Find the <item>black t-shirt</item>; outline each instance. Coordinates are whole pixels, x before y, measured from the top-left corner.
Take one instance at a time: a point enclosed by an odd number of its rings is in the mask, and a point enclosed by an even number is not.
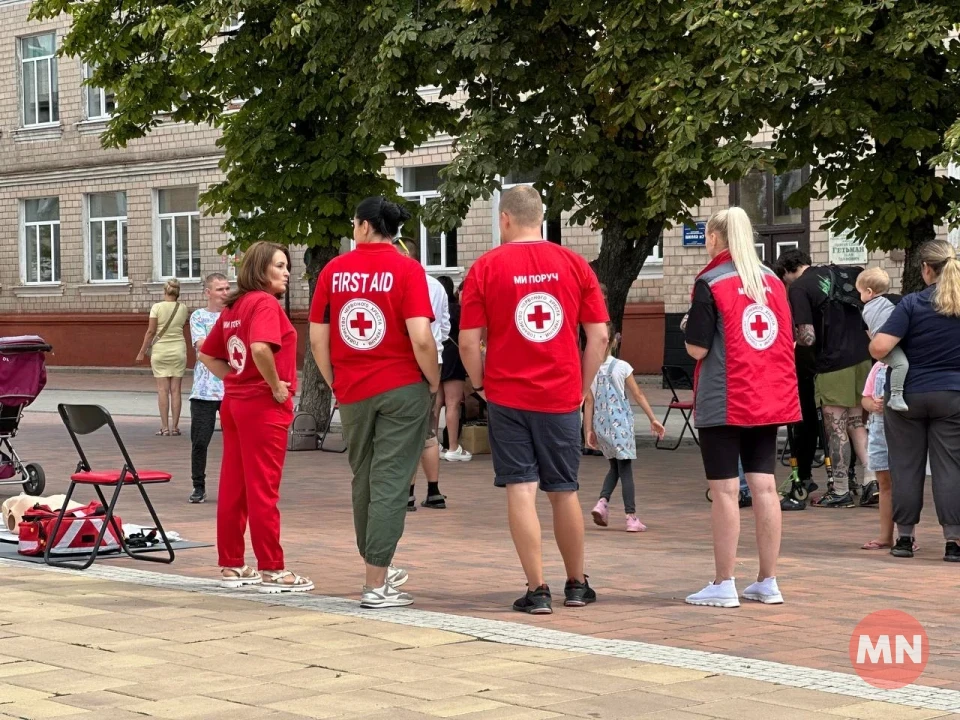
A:
[[[861,314],[854,307],[835,301],[828,301],[831,285],[831,273],[827,266],[808,268],[789,288],[788,295],[793,315],[793,321],[796,326],[812,325],[815,333],[815,373],[832,372],[855,365],[869,358],[869,340]]]
[[[685,341],[690,344],[710,350],[715,335],[717,322],[717,310],[714,298],[707,282],[700,280],[695,283],[692,303],[688,315],[685,333]]]

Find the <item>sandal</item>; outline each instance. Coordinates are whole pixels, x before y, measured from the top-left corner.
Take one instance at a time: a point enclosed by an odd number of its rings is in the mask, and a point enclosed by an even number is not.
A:
[[[181,432],[179,428],[172,430],[169,435],[176,436],[181,436]]]
[[[170,431],[166,429],[162,429],[155,433],[155,436],[168,436],[170,435]]]
[[[861,546],[861,550],[874,550],[887,549],[891,548],[891,544],[881,542],[877,540],[872,540]]]
[[[260,593],[276,594],[281,593],[306,592],[314,589],[314,583],[308,578],[300,576],[288,570],[282,570],[280,571],[262,571],[262,581],[260,589]],[[286,578],[292,578],[289,582]]]
[[[221,588],[234,589],[240,588],[244,586],[262,584],[262,577],[260,573],[251,567],[245,565],[238,568],[229,568],[225,567],[221,569],[221,577],[219,585]]]

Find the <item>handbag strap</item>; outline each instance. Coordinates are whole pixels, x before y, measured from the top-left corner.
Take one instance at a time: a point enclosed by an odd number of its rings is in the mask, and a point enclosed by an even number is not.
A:
[[[155,341],[158,341],[165,333],[171,324],[173,320],[178,313],[181,305],[178,301],[174,310],[160,331],[155,337]]]

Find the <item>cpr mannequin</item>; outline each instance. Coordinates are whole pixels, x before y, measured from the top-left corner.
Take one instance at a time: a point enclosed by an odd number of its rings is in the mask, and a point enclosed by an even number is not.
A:
[[[66,497],[62,494],[47,497],[29,496],[22,493],[4,501],[0,508],[5,528],[11,532],[15,533],[24,513],[38,504],[47,506],[54,511],[60,510]],[[68,506],[69,511],[83,506],[81,504],[71,501]]]

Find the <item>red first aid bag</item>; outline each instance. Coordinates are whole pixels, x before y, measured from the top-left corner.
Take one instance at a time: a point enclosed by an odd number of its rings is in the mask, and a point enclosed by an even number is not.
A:
[[[66,512],[55,538],[50,537],[60,511],[52,511],[48,506],[38,505],[24,513],[19,526],[18,554],[34,556],[45,554],[47,544],[51,545],[50,555],[83,554],[92,550],[103,524],[105,510],[100,502],[94,501],[85,506]],[[122,520],[114,515],[110,527],[106,530],[100,545],[100,552],[120,549],[120,539],[122,531]]]

